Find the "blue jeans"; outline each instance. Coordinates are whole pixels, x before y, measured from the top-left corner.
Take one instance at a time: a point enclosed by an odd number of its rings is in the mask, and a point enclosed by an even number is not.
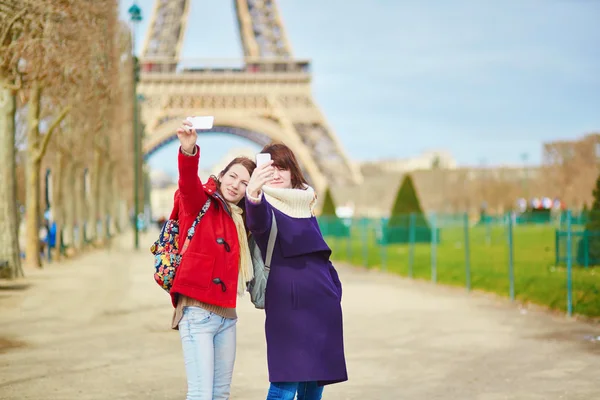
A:
[[[188,388],[186,400],[229,400],[231,383],[236,353],[236,325],[237,319],[227,319],[198,307],[185,307],[182,318],[179,324],[179,330],[181,338],[187,378]]]
[[[278,382],[274,383],[271,383],[266,400],[294,400],[296,394],[297,392],[297,400],[319,400],[322,398],[323,386],[317,386],[317,382]]]

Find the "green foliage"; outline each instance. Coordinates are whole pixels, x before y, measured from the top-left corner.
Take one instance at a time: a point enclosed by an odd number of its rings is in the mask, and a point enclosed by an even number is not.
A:
[[[411,176],[407,174],[404,178],[397,195],[388,224],[385,235],[387,243],[406,243],[412,241],[416,243],[423,242],[429,242],[431,239],[431,231],[422,210]]]
[[[336,207],[333,200],[330,189],[328,187],[325,193],[325,195],[324,202],[321,214],[321,216],[326,217],[331,217],[336,216]]]
[[[593,191],[593,196],[594,198],[590,212],[586,211],[587,205],[584,208],[586,214],[587,220],[585,228],[585,234],[583,239],[579,241],[577,252],[577,260],[580,265],[600,265],[600,174],[596,180],[596,185]]]
[[[596,182],[596,186],[593,191],[593,195],[594,199],[592,205],[591,210],[589,214],[589,219],[586,225],[586,230],[595,231],[600,231],[600,174]]]
[[[407,174],[404,178],[402,183],[398,191],[394,205],[391,213],[392,217],[408,215],[409,213],[424,214],[423,213],[411,176]]]
[[[590,210],[588,205],[585,202],[582,208],[579,213],[579,218],[578,218],[580,223],[587,223],[588,219],[590,215]]]
[[[350,232],[348,228],[339,217],[337,217],[335,204],[329,188],[326,189],[324,202],[319,220],[320,228],[324,236],[343,237],[349,236]]]

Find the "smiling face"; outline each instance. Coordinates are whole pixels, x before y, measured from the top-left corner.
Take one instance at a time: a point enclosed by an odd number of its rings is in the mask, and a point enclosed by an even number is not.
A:
[[[241,164],[234,164],[220,176],[220,191],[225,199],[229,202],[236,204],[241,201],[245,194],[247,185],[250,178],[250,174],[246,167]]]

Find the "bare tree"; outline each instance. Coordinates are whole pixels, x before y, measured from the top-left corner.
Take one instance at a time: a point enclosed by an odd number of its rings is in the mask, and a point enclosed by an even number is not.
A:
[[[13,52],[15,42],[19,40],[27,40],[28,32],[31,22],[28,18],[26,9],[20,8],[16,1],[7,1],[0,3],[0,160],[0,180],[5,183],[0,193],[0,224],[2,228],[0,232],[0,263],[3,263],[3,267],[0,271],[0,275],[6,278],[15,278],[24,275],[21,268],[18,236],[18,228],[16,188],[15,128],[16,94],[21,85],[20,76]]]
[[[14,120],[17,94],[27,115],[24,151],[21,156],[26,172],[26,216],[27,226],[26,257],[29,264],[41,266],[39,243],[41,167],[45,165],[53,169],[53,212],[60,231],[62,225],[66,225],[67,236],[74,245],[74,225],[78,224],[81,238],[83,220],[89,215],[89,226],[106,220],[113,209],[108,204],[112,175],[122,175],[114,171],[125,167],[122,157],[128,156],[124,151],[110,151],[119,145],[123,135],[119,125],[119,108],[124,105],[119,87],[124,73],[122,55],[124,33],[117,20],[117,3],[112,0],[81,1],[71,0],[10,0],[0,2],[0,104],[1,176],[8,182],[15,183],[15,133]],[[10,259],[11,268],[18,263],[18,250],[15,191],[14,187],[0,195],[0,215],[3,221],[13,219],[10,223],[14,228],[0,233],[0,261],[5,257]],[[83,202],[83,173],[86,169],[91,172],[92,182],[88,208]],[[53,156],[44,161],[49,148]],[[13,238],[3,234],[14,231]],[[99,229],[99,237],[107,229]]]
[[[577,141],[563,141],[544,144],[544,168],[546,172],[544,179],[548,180],[552,195],[560,198],[570,207],[580,207],[587,202],[591,202],[592,198],[591,194],[598,172],[598,158],[600,147],[600,134],[591,134]]]

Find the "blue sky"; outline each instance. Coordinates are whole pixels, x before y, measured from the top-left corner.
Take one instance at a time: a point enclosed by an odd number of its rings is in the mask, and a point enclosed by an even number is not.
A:
[[[447,149],[462,165],[520,164],[522,154],[527,154],[530,163],[540,162],[543,141],[573,139],[592,131],[600,131],[600,31],[600,0],[508,0],[498,1],[460,0],[279,0],[279,6],[295,56],[313,60],[313,94],[351,158],[357,160],[410,157],[431,149]],[[242,56],[232,0],[193,0],[183,51],[183,58],[238,58]],[[225,135],[201,137],[205,166],[215,162],[232,147],[247,146],[250,142]],[[159,152],[150,161],[151,166],[170,164],[177,150],[174,144]],[[144,35],[152,8],[152,0],[138,0],[146,18],[139,28],[139,38]],[[121,14],[124,19],[131,0],[121,0]]]

